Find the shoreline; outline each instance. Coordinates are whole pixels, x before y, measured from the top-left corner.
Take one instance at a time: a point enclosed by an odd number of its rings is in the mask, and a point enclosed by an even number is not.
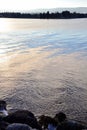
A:
[[[83,18],[87,18],[87,13],[79,13],[75,12],[71,13],[70,11],[66,10],[64,12],[63,10],[60,14],[58,11],[54,13],[52,12],[51,14],[49,11],[45,12],[35,13],[27,13],[13,12],[0,12],[0,18],[17,18],[32,19],[72,19]]]

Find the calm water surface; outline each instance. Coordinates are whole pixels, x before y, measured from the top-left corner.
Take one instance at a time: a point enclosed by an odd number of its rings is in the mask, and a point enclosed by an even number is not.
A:
[[[26,109],[30,110],[36,114],[36,115],[43,114],[53,115],[59,111],[63,111],[67,114],[69,118],[73,119],[77,119],[82,121],[86,121],[87,117],[87,19],[82,19],[60,20],[51,20],[19,19],[0,19],[0,99],[5,99],[8,104],[8,109]]]

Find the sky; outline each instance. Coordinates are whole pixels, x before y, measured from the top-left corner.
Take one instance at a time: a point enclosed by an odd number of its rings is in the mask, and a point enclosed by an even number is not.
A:
[[[16,10],[23,11],[21,10],[25,11],[35,9],[51,8],[62,7],[87,7],[87,0],[0,0],[0,10],[5,11],[18,11]]]

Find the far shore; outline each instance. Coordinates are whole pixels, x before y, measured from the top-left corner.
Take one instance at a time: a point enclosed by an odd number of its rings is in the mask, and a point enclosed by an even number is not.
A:
[[[87,13],[75,13],[77,12],[70,13],[72,12],[65,10],[67,11],[64,11],[60,13],[59,12],[51,13],[49,11],[45,12],[41,13],[43,12],[39,13],[27,13],[13,12],[0,12],[0,18],[16,18],[31,19],[70,19],[83,18],[87,18]]]

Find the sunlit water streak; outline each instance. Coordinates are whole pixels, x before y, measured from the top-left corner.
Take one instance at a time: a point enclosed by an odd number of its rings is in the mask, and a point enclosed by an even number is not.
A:
[[[32,111],[36,114],[47,114],[53,115],[59,111],[65,111],[69,117],[69,118],[76,119],[84,121],[87,117],[87,72],[87,19],[62,20],[50,20],[14,19],[0,19],[0,20],[4,22],[5,29],[2,30],[3,27],[1,27],[0,34],[0,98],[5,99],[9,105],[8,104],[8,109],[12,108],[13,109],[20,109],[20,107],[24,109],[28,109]],[[5,25],[6,21],[6,27]],[[8,27],[9,24],[9,29]]]

